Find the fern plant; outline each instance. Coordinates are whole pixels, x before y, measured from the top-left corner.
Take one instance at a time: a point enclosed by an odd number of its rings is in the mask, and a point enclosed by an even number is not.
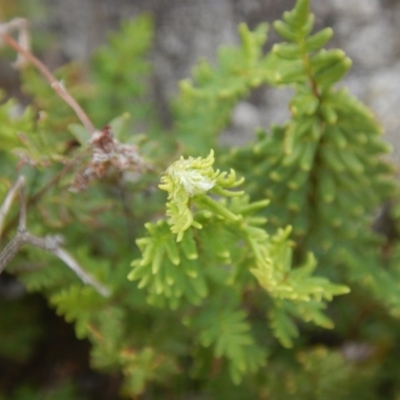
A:
[[[0,106],[1,131],[0,196],[5,197],[20,173],[26,179],[27,229],[40,237],[62,233],[65,247],[24,247],[7,267],[31,291],[40,291],[59,314],[75,326],[77,337],[90,340],[92,367],[123,375],[121,394],[131,399],[143,394],[149,398],[185,398],[195,391],[208,398],[322,399],[381,398],[380,382],[391,381],[393,397],[400,392],[395,373],[384,374],[396,359],[399,305],[397,243],[388,243],[371,229],[375,208],[398,194],[392,165],[382,157],[390,150],[380,137],[381,129],[368,109],[346,91],[335,87],[350,67],[350,61],[340,49],[324,50],[333,33],[329,27],[313,34],[314,19],[308,0],[300,0],[273,27],[285,39],[264,55],[268,26],[262,24],[252,32],[243,24],[238,28],[242,43],[236,48],[221,48],[216,67],[202,61],[194,70],[193,79],[181,82],[179,95],[172,102],[174,125],[169,133],[154,118],[155,112],[149,105],[147,52],[151,44],[152,24],[147,16],[125,24],[95,56],[86,82],[84,68],[74,63],[55,72],[72,94],[90,113],[92,120],[75,113],[55,95],[66,95],[61,86],[55,94],[32,68],[22,72],[23,88],[33,102],[18,118],[12,118],[13,100]],[[255,140],[241,148],[220,147],[217,136],[228,124],[235,105],[261,84],[295,89],[289,106],[291,117],[286,124],[258,130]],[[18,210],[9,206],[0,216],[2,238],[13,241]],[[345,349],[352,343],[363,348],[361,362]],[[331,329],[334,345],[330,343],[328,334],[320,328]],[[150,134],[143,136],[137,130],[146,128]]]
[[[285,344],[290,344],[289,334],[283,327],[279,310],[283,301],[291,304],[292,312],[300,318],[328,327],[332,324],[321,312],[325,300],[331,300],[334,295],[346,293],[348,288],[329,283],[326,279],[310,276],[316,264],[311,255],[303,266],[291,271],[291,249],[287,239],[290,229],[280,230],[271,239],[259,225],[265,223],[265,219],[252,216],[257,210],[265,206],[267,202],[249,203],[248,197],[242,192],[227,190],[238,185],[233,170],[229,175],[213,170],[214,157],[212,151],[207,158],[181,159],[170,166],[162,179],[164,183],[159,187],[169,192],[167,207],[168,220],[146,226],[151,236],[137,240],[143,256],[133,263],[134,269],[129,279],[140,279],[139,287],[148,287],[150,303],[157,304],[165,297],[170,300],[170,307],[177,308],[182,297],[195,305],[201,305],[201,300],[209,297],[201,314],[200,343],[206,346],[215,345],[215,353],[217,357],[225,356],[232,364],[230,368],[233,380],[239,382],[242,374],[260,364],[261,349],[251,348],[255,340],[247,333],[250,328],[245,321],[247,313],[233,309],[231,315],[223,309],[221,318],[225,321],[220,328],[214,326],[218,318],[210,318],[207,314],[219,306],[221,298],[232,298],[236,307],[240,304],[241,292],[254,290],[254,283],[249,274],[253,275],[258,283],[276,302],[270,311],[274,330]],[[208,193],[230,198],[228,201],[215,201]]]

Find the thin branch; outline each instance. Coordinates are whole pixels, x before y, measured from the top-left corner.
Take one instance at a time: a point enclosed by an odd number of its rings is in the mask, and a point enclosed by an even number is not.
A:
[[[18,42],[20,46],[27,50],[30,48],[30,38],[28,30],[28,23],[26,19],[22,18],[15,18],[10,21],[6,23],[0,23],[0,34],[7,33],[14,30],[18,31]],[[16,68],[20,68],[26,64],[26,60],[21,53],[17,53],[17,60],[12,64]]]
[[[25,190],[26,182],[24,177],[20,176],[18,179],[18,181],[21,177],[21,182],[19,187],[20,199],[20,204],[19,221],[18,230],[22,231],[26,231],[26,194]]]
[[[27,230],[21,234],[24,242],[24,243],[32,245],[55,255],[67,265],[83,282],[95,288],[102,296],[110,296],[110,290],[101,284],[86,272],[72,256],[64,249],[60,245],[62,242],[62,238],[58,235],[49,235],[44,238],[41,238],[31,234]]]
[[[60,245],[62,241],[60,236],[54,235],[49,235],[43,238],[31,234],[26,227],[26,209],[25,186],[25,180],[21,175],[8,192],[4,201],[0,209],[0,228],[2,227],[4,221],[18,190],[20,195],[20,207],[19,222],[17,232],[15,236],[0,253],[0,275],[8,264],[18,252],[24,244],[28,244],[53,254],[61,260],[85,283],[93,287],[103,296],[110,296],[110,290],[100,283],[83,269],[75,259],[64,249]],[[2,230],[0,229],[0,236]]]
[[[8,265],[24,244],[24,243],[21,237],[17,235],[9,242],[0,254],[0,274],[3,272],[7,265]]]
[[[47,67],[27,49],[28,42],[27,25],[26,20],[21,18],[17,18],[5,24],[0,24],[0,37],[21,56],[35,66],[41,73],[55,91],[74,111],[79,119],[92,136],[96,131],[94,126],[88,116],[75,99],[71,96],[63,85],[59,82],[56,79]],[[19,43],[12,38],[8,33],[10,30],[14,30],[16,29],[20,32]],[[21,57],[17,61],[16,66],[22,66]]]
[[[78,262],[64,249],[58,246],[53,252],[56,256],[64,262],[84,283],[89,285],[95,288],[99,293],[105,297],[108,297],[110,294],[110,290],[106,287],[98,282],[90,275],[86,271],[82,269]]]
[[[10,208],[17,192],[19,190],[25,185],[25,180],[23,176],[19,176],[17,180],[14,184],[10,189],[7,194],[0,209],[0,238],[3,231],[3,227],[6,215],[7,215]]]
[[[82,150],[71,159],[67,161],[62,170],[60,171],[54,176],[40,189],[34,194],[30,197],[25,199],[27,202],[26,206],[33,206],[39,202],[41,198],[47,191],[50,188],[59,182],[74,166],[85,153],[87,149]],[[6,235],[12,228],[16,224],[19,217],[16,216],[8,220],[9,221],[4,227],[0,224],[0,239],[2,234]],[[0,211],[0,221],[1,223],[1,209]],[[19,179],[24,177],[21,176]]]

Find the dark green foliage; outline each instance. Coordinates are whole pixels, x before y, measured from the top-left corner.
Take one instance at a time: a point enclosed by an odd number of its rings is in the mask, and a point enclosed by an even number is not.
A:
[[[0,107],[0,194],[3,199],[19,172],[27,179],[28,229],[35,234],[63,233],[64,247],[92,277],[108,287],[110,296],[103,296],[93,287],[83,285],[74,272],[52,254],[26,246],[7,268],[32,291],[40,291],[59,314],[75,326],[77,337],[91,341],[91,366],[106,371],[122,373],[122,394],[130,399],[143,393],[150,399],[187,398],[193,393],[212,399],[368,399],[395,398],[400,393],[397,366],[400,299],[398,231],[390,243],[371,229],[377,207],[398,195],[393,166],[382,157],[390,150],[380,137],[381,131],[371,112],[345,90],[334,86],[347,73],[351,62],[340,49],[323,49],[334,33],[329,27],[313,33],[314,19],[307,0],[298,0],[294,9],[272,25],[284,40],[263,56],[267,29],[264,24],[252,31],[240,24],[241,45],[236,48],[221,48],[215,68],[203,61],[194,70],[193,81],[184,81],[172,107],[175,120],[171,132],[162,132],[149,99],[150,66],[146,55],[151,46],[152,24],[148,16],[124,24],[120,32],[111,36],[109,44],[96,53],[88,71],[74,63],[56,72],[76,99],[86,107],[98,129],[109,123],[118,147],[113,156],[125,156],[124,151],[135,151],[141,162],[127,167],[115,162],[93,164],[97,144],[76,117],[31,68],[23,72],[23,88],[32,98],[32,105],[16,117],[12,114],[16,104],[12,99]],[[292,117],[285,124],[258,130],[255,141],[241,148],[228,149],[218,146],[218,135],[228,124],[234,106],[255,88],[266,84],[295,90],[289,106]],[[29,348],[39,331],[34,323],[24,334],[14,334],[9,350],[11,357],[29,357]],[[13,207],[1,233],[4,242],[14,235],[17,207]],[[392,386],[389,395],[380,388],[387,381]],[[27,311],[23,308],[12,312],[23,316]],[[362,349],[354,356],[351,348]],[[224,168],[214,170],[214,162]],[[23,391],[16,398],[27,398]]]
[[[307,400],[311,399],[320,400],[338,399],[345,400],[351,400],[359,397],[370,400],[377,398],[374,392],[374,377],[376,373],[376,367],[347,360],[340,352],[330,351],[324,348],[317,347],[311,351],[302,352],[298,354],[296,362],[291,365],[287,363],[277,363],[274,367],[271,375],[268,379],[267,391],[269,399],[276,400]]]
[[[1,307],[0,312],[0,326],[7,327],[7,330],[0,330],[0,357],[12,360],[15,362],[22,362],[30,357],[36,342],[43,333],[40,324],[40,316],[38,304],[29,303],[23,300],[5,303],[8,307]]]
[[[78,395],[77,392],[72,385],[68,384],[59,385],[59,387],[51,389],[45,389],[39,391],[27,386],[24,386],[15,391],[12,395],[12,397],[7,397],[0,395],[0,400],[66,400],[84,400],[84,398]]]

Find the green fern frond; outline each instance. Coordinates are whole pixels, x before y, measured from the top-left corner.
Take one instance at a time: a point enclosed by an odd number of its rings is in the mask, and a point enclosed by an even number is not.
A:
[[[197,315],[190,321],[189,326],[193,329],[199,332],[198,339],[201,345],[205,347],[212,346],[214,354],[216,358],[225,358],[229,363],[229,371],[233,382],[237,384],[240,383],[244,375],[257,371],[260,367],[264,365],[266,360],[266,353],[260,346],[256,344],[250,330],[250,324],[246,322],[247,314],[242,310],[217,307],[205,309]]]
[[[342,51],[333,49],[327,50],[322,49],[333,34],[329,28],[311,35],[313,18],[305,14],[309,7],[308,1],[300,1],[292,12],[284,15],[284,21],[275,23],[274,28],[289,42],[275,45],[272,53],[268,57],[270,63],[282,77],[275,80],[275,84],[292,86],[296,91],[290,105],[292,119],[282,126],[272,126],[270,132],[258,131],[257,141],[244,150],[238,149],[232,152],[232,157],[241,163],[232,162],[237,171],[244,174],[251,195],[257,199],[268,198],[272,201],[265,214],[274,226],[293,225],[294,238],[302,245],[296,249],[302,258],[306,256],[307,251],[312,251],[319,257],[322,249],[329,251],[326,258],[335,257],[337,244],[344,245],[346,240],[353,240],[368,231],[373,209],[396,192],[396,185],[391,175],[395,169],[381,157],[391,149],[380,138],[381,130],[371,112],[344,89],[337,90],[333,86],[349,68],[350,63]],[[294,67],[297,72],[293,75],[291,71]],[[325,265],[323,258],[319,264]],[[242,157],[249,161],[243,163]]]
[[[71,287],[55,294],[51,297],[50,302],[56,307],[57,311],[60,315],[63,315],[67,322],[77,322],[76,328],[77,336],[81,338],[90,336],[90,321],[94,319],[97,312],[101,311],[105,303],[104,299],[91,287],[70,286]]]
[[[205,279],[204,270],[198,260],[198,254],[192,230],[187,230],[179,244],[171,233],[169,225],[164,220],[154,224],[145,224],[150,236],[138,239],[137,243],[142,253],[142,258],[134,261],[131,265],[135,268],[129,275],[129,280],[139,280],[138,287],[147,289],[149,295],[148,299],[151,304],[163,304],[162,299],[164,298],[168,300],[170,307],[177,308],[183,298],[194,304],[199,304],[207,295],[208,291]]]

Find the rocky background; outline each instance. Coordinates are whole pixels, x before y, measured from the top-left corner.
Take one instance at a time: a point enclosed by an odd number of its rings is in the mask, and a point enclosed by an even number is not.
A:
[[[121,20],[146,12],[154,15],[156,30],[155,46],[152,56],[155,64],[154,93],[164,120],[168,123],[167,100],[176,93],[178,81],[189,76],[191,68],[200,57],[215,61],[215,51],[219,45],[232,45],[238,42],[237,25],[244,20],[251,28],[264,21],[271,22],[281,17],[282,12],[293,7],[296,0],[57,0],[30,0],[29,11],[42,10],[33,14],[33,29],[39,31],[53,31],[59,47],[53,53],[64,59],[86,59],[97,45],[104,43],[108,32],[117,28]],[[318,27],[332,26],[335,34],[332,46],[342,48],[353,61],[353,67],[344,84],[375,111],[385,130],[387,139],[394,145],[395,151],[393,157],[400,164],[400,0],[312,0],[312,7]],[[256,93],[251,100],[239,104],[234,113],[232,126],[223,137],[224,141],[237,144],[242,143],[252,136],[253,128],[257,126],[267,126],[272,122],[282,122],[288,116],[287,103],[290,93],[280,90],[269,89]],[[271,30],[269,45],[278,38]]]

